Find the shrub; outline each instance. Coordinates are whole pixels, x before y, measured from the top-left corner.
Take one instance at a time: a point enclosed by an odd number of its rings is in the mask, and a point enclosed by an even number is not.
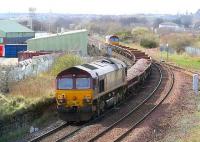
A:
[[[140,45],[146,48],[155,48],[159,45],[158,44],[155,40],[146,38],[142,38],[144,39],[141,39]]]
[[[137,27],[131,30],[133,31],[131,33],[133,37],[133,42],[139,42],[140,44],[141,39],[145,36],[153,33],[147,28],[143,27]]]
[[[72,66],[78,65],[82,63],[83,63],[83,62],[80,57],[79,57],[75,55],[71,55],[67,54],[68,55],[64,55],[58,58],[54,63],[51,70],[51,74],[55,76],[60,72],[63,70]]]
[[[176,49],[180,51],[181,49],[182,48],[183,48],[190,45],[194,42],[194,37],[190,36],[192,35],[186,34],[168,34],[170,35],[166,35],[161,38],[162,42],[164,43],[168,43],[170,46],[171,47]]]

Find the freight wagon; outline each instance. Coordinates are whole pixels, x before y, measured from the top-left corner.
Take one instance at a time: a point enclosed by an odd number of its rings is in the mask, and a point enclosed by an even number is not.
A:
[[[55,52],[49,51],[21,51],[19,52],[18,53],[18,61],[22,61],[27,59],[31,59],[35,56],[46,55],[47,54],[51,54]]]
[[[0,57],[3,57],[4,55],[4,45],[0,45]]]

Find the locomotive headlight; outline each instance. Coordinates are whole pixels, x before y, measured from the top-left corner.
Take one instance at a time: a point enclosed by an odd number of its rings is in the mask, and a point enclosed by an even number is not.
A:
[[[58,97],[58,99],[64,99],[65,98],[65,94],[59,94]]]
[[[60,104],[66,103],[67,100],[65,99],[65,95],[63,94],[59,95],[58,96],[58,100],[57,98],[58,103],[62,103]]]
[[[91,102],[91,98],[87,96],[84,96],[83,102],[84,101],[86,103],[90,103]]]

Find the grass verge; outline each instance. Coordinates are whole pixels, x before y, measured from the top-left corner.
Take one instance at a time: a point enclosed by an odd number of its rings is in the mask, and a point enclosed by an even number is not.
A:
[[[143,48],[139,45],[133,44],[127,44],[127,46],[129,46],[133,48],[138,49],[145,52],[149,55],[155,59],[159,61],[161,60],[161,58],[166,62],[170,63],[171,64],[175,64],[173,65],[179,66],[188,70],[200,72],[200,57],[193,57],[186,54],[168,54],[168,59],[167,57],[167,53],[165,52],[160,52],[158,48],[152,49],[147,49]]]
[[[63,70],[72,66],[77,65],[83,63],[83,61],[80,57],[73,55],[64,55],[57,58],[52,67],[48,72],[42,73],[39,75],[35,77],[30,77],[22,81],[9,83],[9,88],[10,92],[4,96],[2,97],[0,95],[0,121],[5,122],[15,121],[11,119],[19,115],[20,116],[24,114],[31,114],[30,116],[38,112],[42,112],[42,114],[40,118],[40,116],[35,120],[31,120],[30,125],[41,126],[39,127],[43,126],[51,120],[51,118],[55,118],[56,114],[55,108],[54,110],[49,110],[49,108],[53,105],[55,85],[55,78],[57,74],[58,73]],[[14,139],[19,138],[23,135],[28,131],[28,128],[24,127],[16,130],[12,130],[8,133],[2,137],[1,136],[0,141],[11,141]],[[46,107],[49,112],[43,113],[46,109]]]

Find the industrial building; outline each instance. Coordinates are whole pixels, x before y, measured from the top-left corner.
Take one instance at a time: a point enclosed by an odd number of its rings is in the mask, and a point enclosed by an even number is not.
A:
[[[3,57],[15,58],[17,57],[17,53],[20,51],[26,51],[27,49],[26,40],[30,39],[35,37],[35,32],[22,25],[14,21],[10,20],[0,20],[0,57],[5,56]]]
[[[35,36],[35,32],[30,29],[29,29],[26,27],[14,21],[10,20],[0,20],[0,44],[25,44],[27,39],[34,38]]]
[[[59,51],[74,52],[79,53],[79,54],[84,56],[87,55],[87,48],[88,38],[88,34],[87,30],[78,30],[74,31],[68,32],[63,33],[55,34],[49,36],[34,38],[27,40],[27,45],[28,50],[33,51]]]

